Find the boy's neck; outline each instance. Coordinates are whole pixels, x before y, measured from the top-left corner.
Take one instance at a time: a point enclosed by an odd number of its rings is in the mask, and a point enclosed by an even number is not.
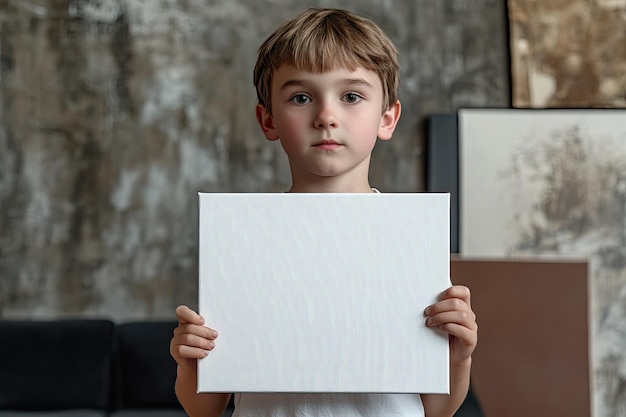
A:
[[[370,193],[374,192],[372,188],[367,180],[359,182],[343,181],[337,178],[327,178],[325,179],[319,179],[316,181],[294,181],[289,191],[292,193]]]
[[[297,193],[370,193],[374,192],[369,183],[369,158],[352,169],[346,172],[336,175],[323,176],[314,174],[306,170],[300,168],[294,161],[290,160],[290,168],[292,180],[292,185],[288,192]]]

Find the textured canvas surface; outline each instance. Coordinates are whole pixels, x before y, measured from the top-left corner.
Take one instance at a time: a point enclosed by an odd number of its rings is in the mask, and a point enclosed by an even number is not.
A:
[[[200,194],[200,312],[210,326],[220,333],[214,350],[199,363],[199,390],[223,392],[425,392],[448,393],[448,335],[426,327],[423,312],[449,284],[449,194],[397,194]]]

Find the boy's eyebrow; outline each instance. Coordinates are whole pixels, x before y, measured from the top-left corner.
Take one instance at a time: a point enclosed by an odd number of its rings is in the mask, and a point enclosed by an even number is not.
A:
[[[370,83],[364,79],[360,78],[349,78],[347,79],[343,79],[338,82],[338,84],[342,84],[358,86],[373,90],[374,86]],[[305,80],[301,79],[291,79],[282,84],[280,88],[281,91],[294,86],[305,86],[309,83]]]

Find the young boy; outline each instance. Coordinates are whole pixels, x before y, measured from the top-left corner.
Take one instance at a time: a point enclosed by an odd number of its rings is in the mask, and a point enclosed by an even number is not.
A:
[[[307,9],[282,25],[259,49],[254,78],[259,103],[256,108],[256,118],[267,140],[279,140],[288,157],[292,176],[291,192],[378,192],[369,185],[368,175],[371,153],[377,139],[390,140],[400,116],[401,107],[397,97],[399,67],[396,48],[379,27],[369,20],[344,10],[334,9]],[[472,354],[477,342],[477,324],[471,307],[469,289],[453,285],[440,295],[439,301],[425,310],[425,325],[448,332],[450,339],[450,395],[424,394],[353,394],[249,393],[235,394],[235,417],[327,416],[420,416],[435,417],[452,416],[461,404],[468,390]],[[179,322],[171,342],[171,353],[178,364],[176,387],[177,396],[189,415],[201,417],[219,416],[224,410],[232,394],[196,393],[196,360],[207,356],[217,342],[217,332],[206,326],[203,318],[186,306],[179,306],[176,311]]]

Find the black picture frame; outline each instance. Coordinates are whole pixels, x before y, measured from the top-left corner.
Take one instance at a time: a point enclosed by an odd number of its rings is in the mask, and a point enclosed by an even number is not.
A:
[[[450,193],[450,253],[460,254],[459,241],[459,233],[460,229],[459,218],[459,167],[458,144],[458,118],[457,113],[437,113],[428,116],[426,126],[426,151],[425,164],[426,168],[425,179],[427,192],[445,192]]]

